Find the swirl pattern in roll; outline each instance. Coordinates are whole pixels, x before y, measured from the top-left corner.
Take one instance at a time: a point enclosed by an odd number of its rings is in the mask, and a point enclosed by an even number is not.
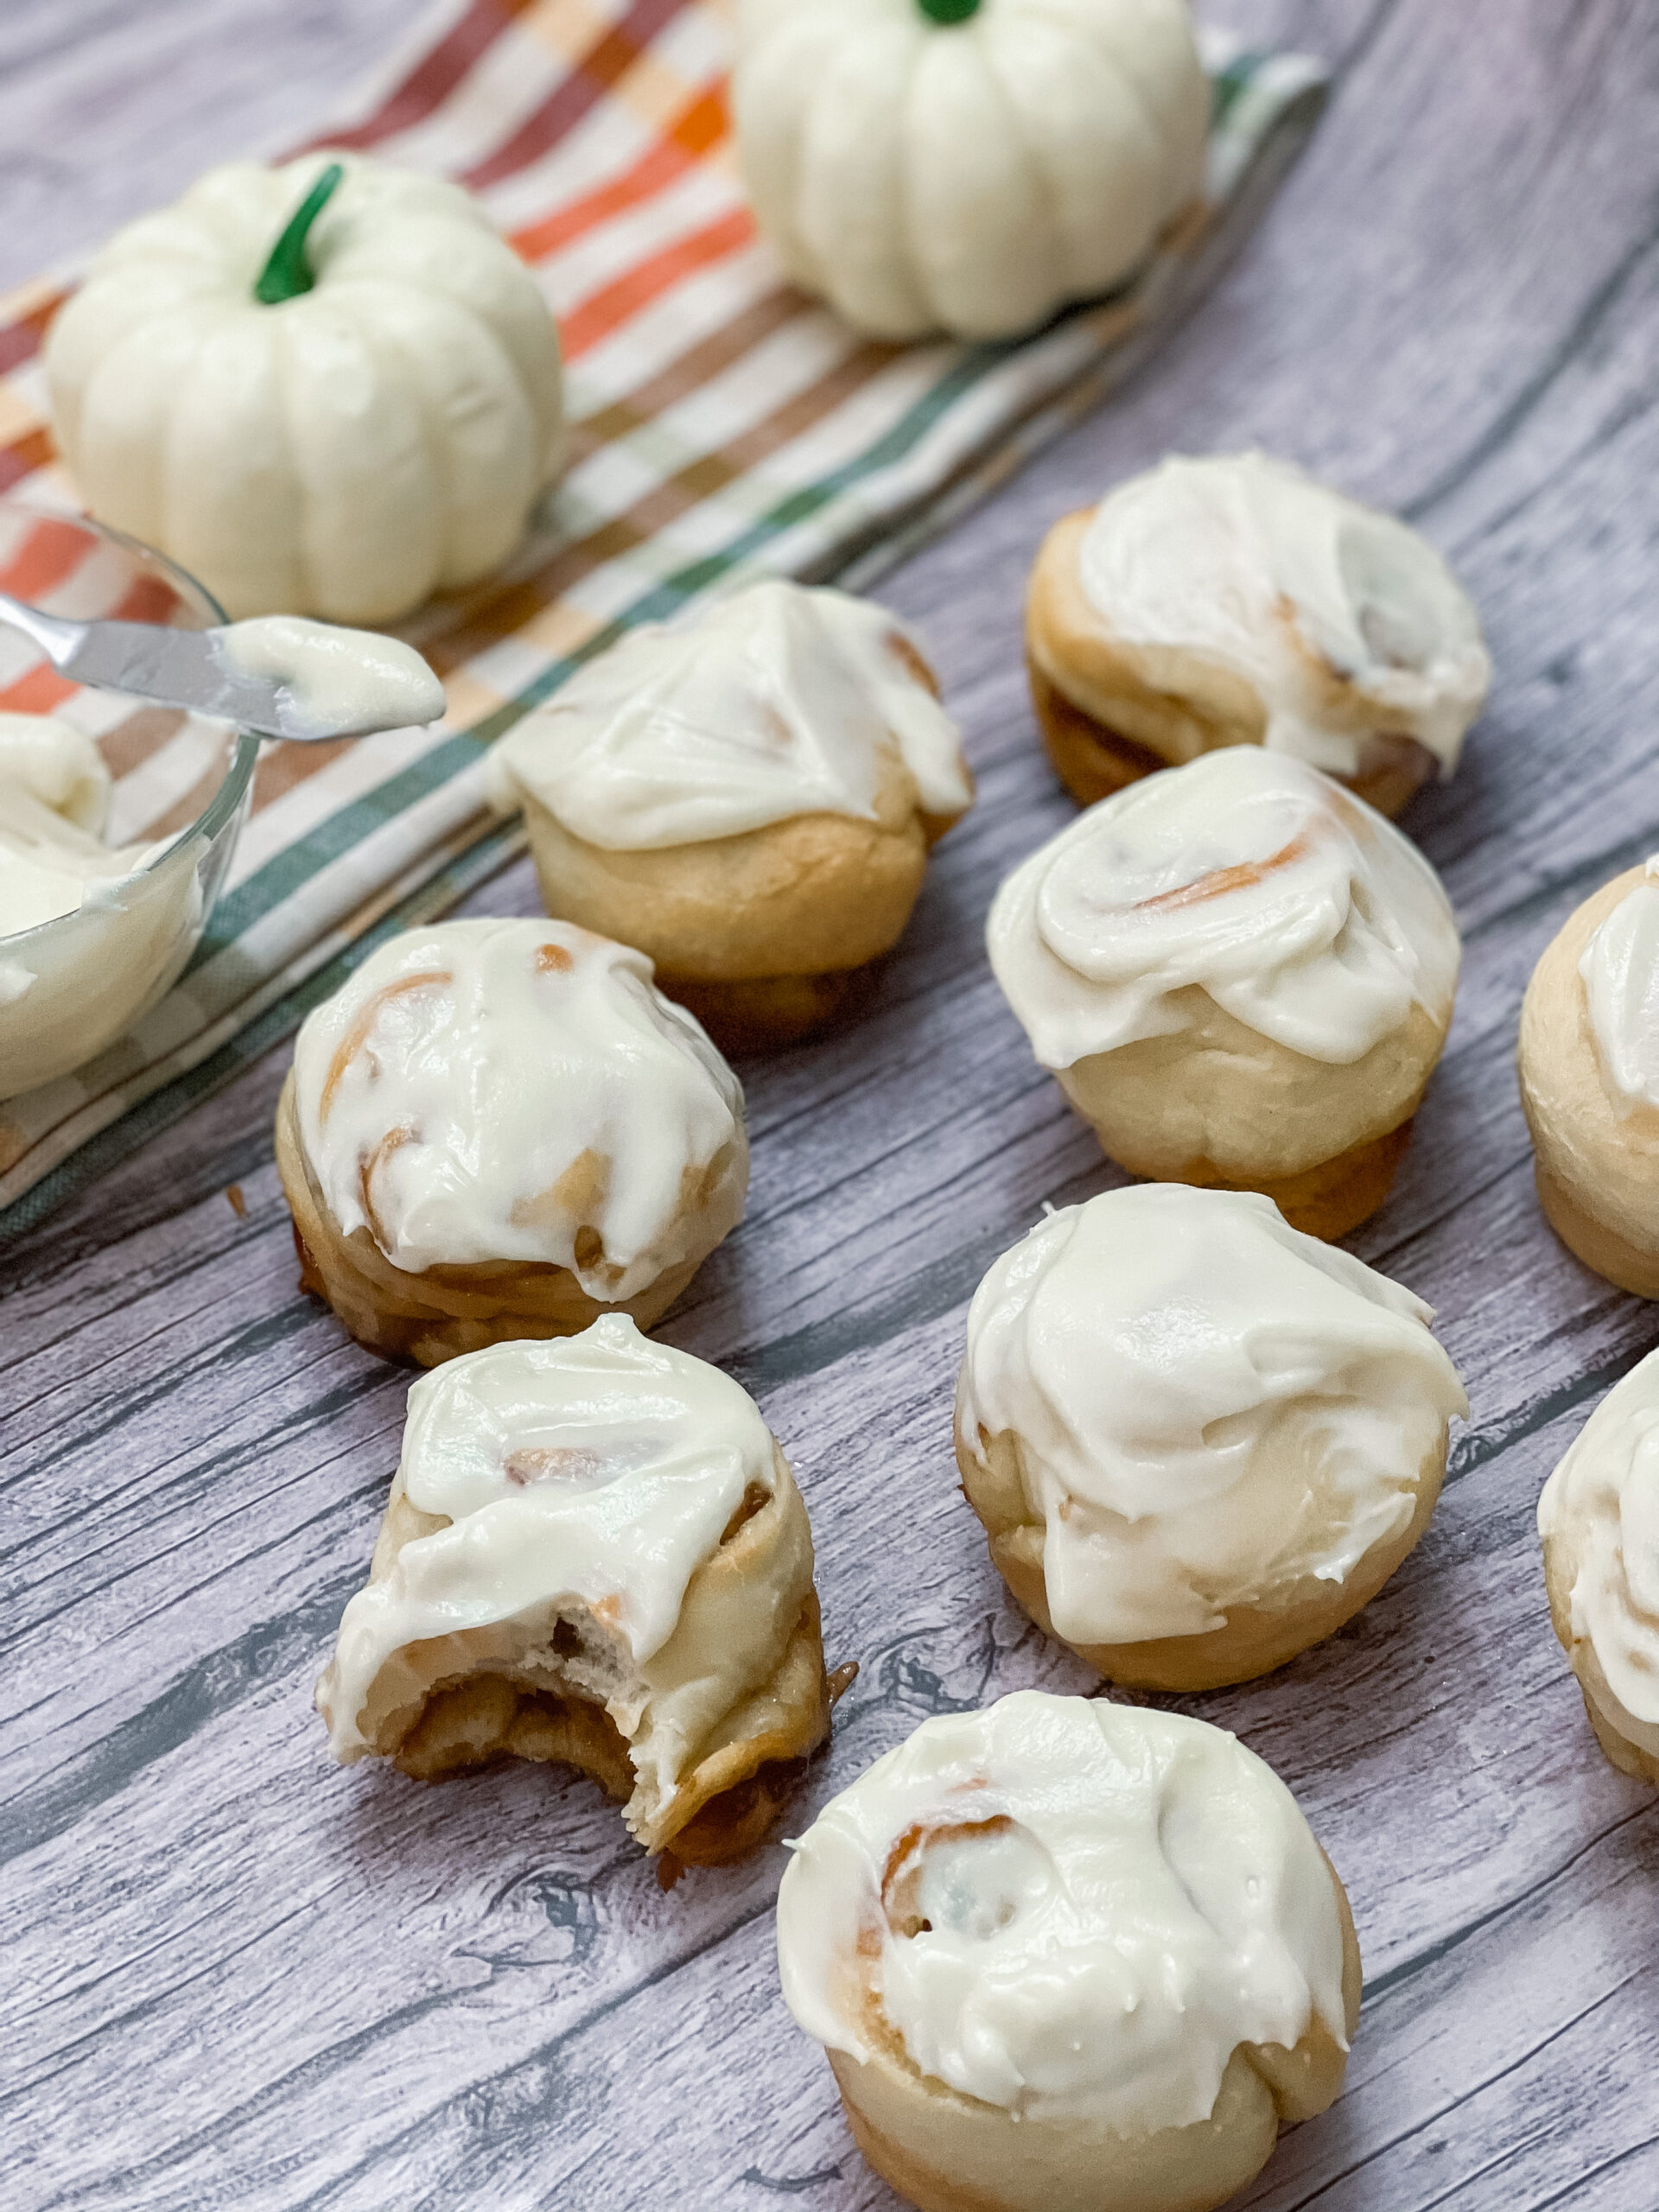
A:
[[[640,946],[657,961],[661,985],[698,1014],[721,1042],[775,1045],[809,1033],[855,1000],[874,963],[899,938],[920,890],[929,847],[970,805],[974,788],[932,673],[912,640],[886,610],[839,592],[773,580],[752,586],[672,624],[642,626],[591,662],[496,745],[488,773],[498,806],[524,806],[548,911]]]
[[[503,1338],[570,1333],[617,1306],[647,1323],[669,1305],[704,1256],[741,1219],[749,1166],[740,1084],[693,1018],[653,988],[650,961],[631,949],[557,921],[455,920],[404,933],[381,948],[302,1027],[278,1116],[278,1160],[310,1282],[365,1343],[429,1363]]]
[[[1428,861],[1382,817],[1306,764],[1255,748],[1231,747],[1129,787],[1090,810],[1014,871],[995,896],[986,931],[992,967],[1041,1065],[1052,1070],[1111,1156],[1139,1175],[1267,1192],[1297,1225],[1325,1236],[1343,1235],[1384,1198],[1451,1019],[1461,946],[1449,900]]]
[[[785,1998],[799,2026],[825,2047],[860,2147],[900,2194],[929,2212],[970,2202],[991,2212],[1103,2212],[1121,2202],[1211,2207],[1245,2184],[1269,2153],[1280,2123],[1323,2109],[1339,2088],[1359,1999],[1359,1956],[1342,1888],[1290,1794],[1268,1767],[1225,1732],[1179,1715],[1023,1691],[983,1711],[931,1718],[831,1802],[793,1849],[779,1897],[777,1939]]]
[[[647,1847],[704,1861],[733,1857],[760,1840],[801,1761],[828,1733],[828,1707],[808,1517],[785,1460],[748,1394],[706,1363],[643,1338],[626,1316],[609,1315],[565,1341],[502,1343],[452,1362],[412,1386],[400,1460],[368,1584],[347,1605],[317,1696],[335,1757],[346,1764],[378,1754],[421,1779],[437,1779],[504,1755],[574,1764],[625,1801],[627,1826]]]
[[[1323,768],[1390,815],[1431,777],[1451,774],[1491,678],[1476,610],[1442,557],[1409,525],[1316,482],[1294,466],[1253,452],[1197,459],[1173,456],[1055,525],[1037,557],[1027,596],[1027,652],[1039,723],[1061,778],[1085,804],[1146,772],[1229,744],[1259,744]]]
[[[957,1401],[956,1448],[967,1497],[987,1528],[993,1560],[1032,1617],[1113,1679],[1166,1690],[1214,1687],[1266,1672],[1334,1630],[1376,1594],[1427,1528],[1445,1472],[1449,1421],[1469,1411],[1462,1386],[1421,1299],[1344,1251],[1292,1230],[1264,1197],[1154,1185],[1112,1192],[1053,1213],[992,1265],[971,1304]]]

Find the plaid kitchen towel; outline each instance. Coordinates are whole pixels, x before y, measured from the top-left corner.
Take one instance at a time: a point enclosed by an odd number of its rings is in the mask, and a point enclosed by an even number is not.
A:
[[[443,725],[339,747],[267,748],[232,874],[191,969],[128,1038],[76,1075],[0,1104],[0,1236],[17,1233],[232,1075],[294,1026],[384,935],[439,912],[522,846],[522,830],[494,821],[482,802],[480,766],[488,742],[628,626],[764,571],[861,584],[996,485],[1121,378],[1223,264],[1314,123],[1325,73],[1307,58],[1208,48],[1215,102],[1206,207],[1129,289],[1018,344],[874,344],[790,288],[753,227],[732,162],[724,92],[731,29],[725,0],[442,0],[394,64],[315,140],[449,174],[476,193],[542,283],[563,334],[572,462],[531,538],[499,577],[431,607],[404,628],[445,679],[450,710]],[[41,281],[0,306],[0,487],[41,506],[73,507],[74,490],[53,460],[38,346],[68,281]],[[106,701],[84,704],[117,764],[125,836],[184,816],[201,755],[156,715],[111,738]],[[0,709],[59,707],[67,687],[41,666],[0,684]]]

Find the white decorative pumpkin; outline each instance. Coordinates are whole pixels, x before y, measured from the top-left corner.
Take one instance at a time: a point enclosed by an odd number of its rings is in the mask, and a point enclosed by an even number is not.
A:
[[[45,360],[56,437],[92,513],[174,556],[238,617],[282,611],[360,625],[408,613],[435,588],[461,586],[498,566],[523,531],[532,502],[562,461],[561,365],[556,329],[533,278],[466,192],[450,183],[352,156],[316,155],[274,168],[238,162],[207,173],[174,208],[140,219],[115,234],[51,327]]]
[[[1210,98],[1184,0],[741,0],[733,103],[741,170],[758,222],[799,286],[824,296],[857,327],[887,340],[943,331],[979,339],[1014,335],[1042,321],[1066,302],[1102,294],[1133,273],[1165,225],[1201,193]]]

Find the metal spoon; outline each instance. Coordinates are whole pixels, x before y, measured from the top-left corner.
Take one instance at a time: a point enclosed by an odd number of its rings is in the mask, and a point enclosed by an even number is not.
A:
[[[327,725],[302,708],[288,685],[276,677],[246,673],[232,665],[224,650],[225,630],[211,628],[194,631],[153,624],[69,620],[0,594],[0,620],[29,636],[62,676],[80,685],[129,694],[170,708],[223,718],[263,736],[317,743],[404,724],[353,719],[346,726]]]

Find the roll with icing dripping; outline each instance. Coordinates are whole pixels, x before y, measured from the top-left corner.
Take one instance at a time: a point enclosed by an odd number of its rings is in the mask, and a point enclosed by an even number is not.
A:
[[[784,1996],[799,2026],[824,2047],[859,2148],[903,2198],[932,2212],[1208,2212],[1245,2185],[1270,2156],[1279,2127],[1322,2111],[1339,2092],[1360,2000],[1360,1957],[1344,1891],[1289,1792],[1262,1762],[1224,1731],[1175,1714],[1023,1691],[980,1712],[931,1718],[831,1802],[796,1845],[779,1895],[778,1941]]]
[[[1476,610],[1442,557],[1409,525],[1318,483],[1288,463],[1248,453],[1198,459],[1172,457],[1054,525],[1039,553],[1028,588],[1026,632],[1028,666],[1039,728],[1061,780],[1088,804],[1141,776],[1225,745],[1257,744],[1306,761],[1340,779],[1382,812],[1395,815],[1425,782],[1450,774],[1491,679]]]
[[[742,1214],[749,1165],[741,1085],[694,1019],[653,988],[650,962],[637,952],[558,921],[453,920],[400,935],[379,949],[302,1026],[277,1112],[276,1160],[301,1253],[303,1287],[323,1296],[362,1344],[427,1366],[503,1339],[570,1335],[618,1309],[646,1326],[664,1311]]]
[[[623,1802],[628,1828],[648,1850],[702,1864],[738,1857],[766,1837],[805,1758],[828,1735],[829,1713],[808,1516],[784,1455],[746,1391],[702,1361],[642,1338],[627,1317],[613,1313],[565,1341],[501,1343],[452,1362],[411,1387],[401,1458],[365,1587],[349,1601],[316,1696],[338,1760],[385,1757],[413,1777],[435,1781],[503,1757],[575,1765]]]
[[[496,745],[488,770],[496,804],[524,807],[548,912],[637,945],[656,961],[658,983],[731,1049],[782,1045],[810,1034],[853,1006],[903,931],[920,892],[930,849],[972,803],[973,785],[932,673],[916,645],[887,611],[839,592],[776,581],[756,584],[678,623],[641,627],[588,665]]]
[[[1026,1611],[1111,1680],[1166,1691],[1206,1689],[1264,1674],[1334,1631],[1376,1596],[1427,1529],[1446,1467],[1449,1421],[1469,1412],[1465,1391],[1421,1299],[1344,1251],[1294,1230],[1264,1197],[1153,1185],[1109,1192],[1054,1213],[992,1265],[971,1303],[956,1408],[956,1450],[965,1495],[988,1531],[992,1559]]]
[[[1536,1187],[1546,1217],[1573,1255],[1607,1281],[1649,1299],[1659,1296],[1659,855],[1605,884],[1574,911],[1539,959],[1523,1000],[1518,1041],[1518,1070],[1523,1108],[1534,1141]]]
[[[1034,1051],[1113,1158],[1138,1176],[1266,1192],[1295,1226],[1329,1238],[1346,1234],[1385,1198],[1450,1023],[1461,948],[1449,900],[1431,866],[1389,823],[1315,768],[1257,747],[1230,747],[1132,785],[1094,807],[1016,869],[997,893],[987,926],[991,965]]]
[[[1618,1382],[1590,1418],[1544,1486],[1537,1513],[1551,1622],[1580,1685],[1591,1726],[1609,1760],[1624,1773],[1659,1786],[1659,1353],[1650,1353]]]

